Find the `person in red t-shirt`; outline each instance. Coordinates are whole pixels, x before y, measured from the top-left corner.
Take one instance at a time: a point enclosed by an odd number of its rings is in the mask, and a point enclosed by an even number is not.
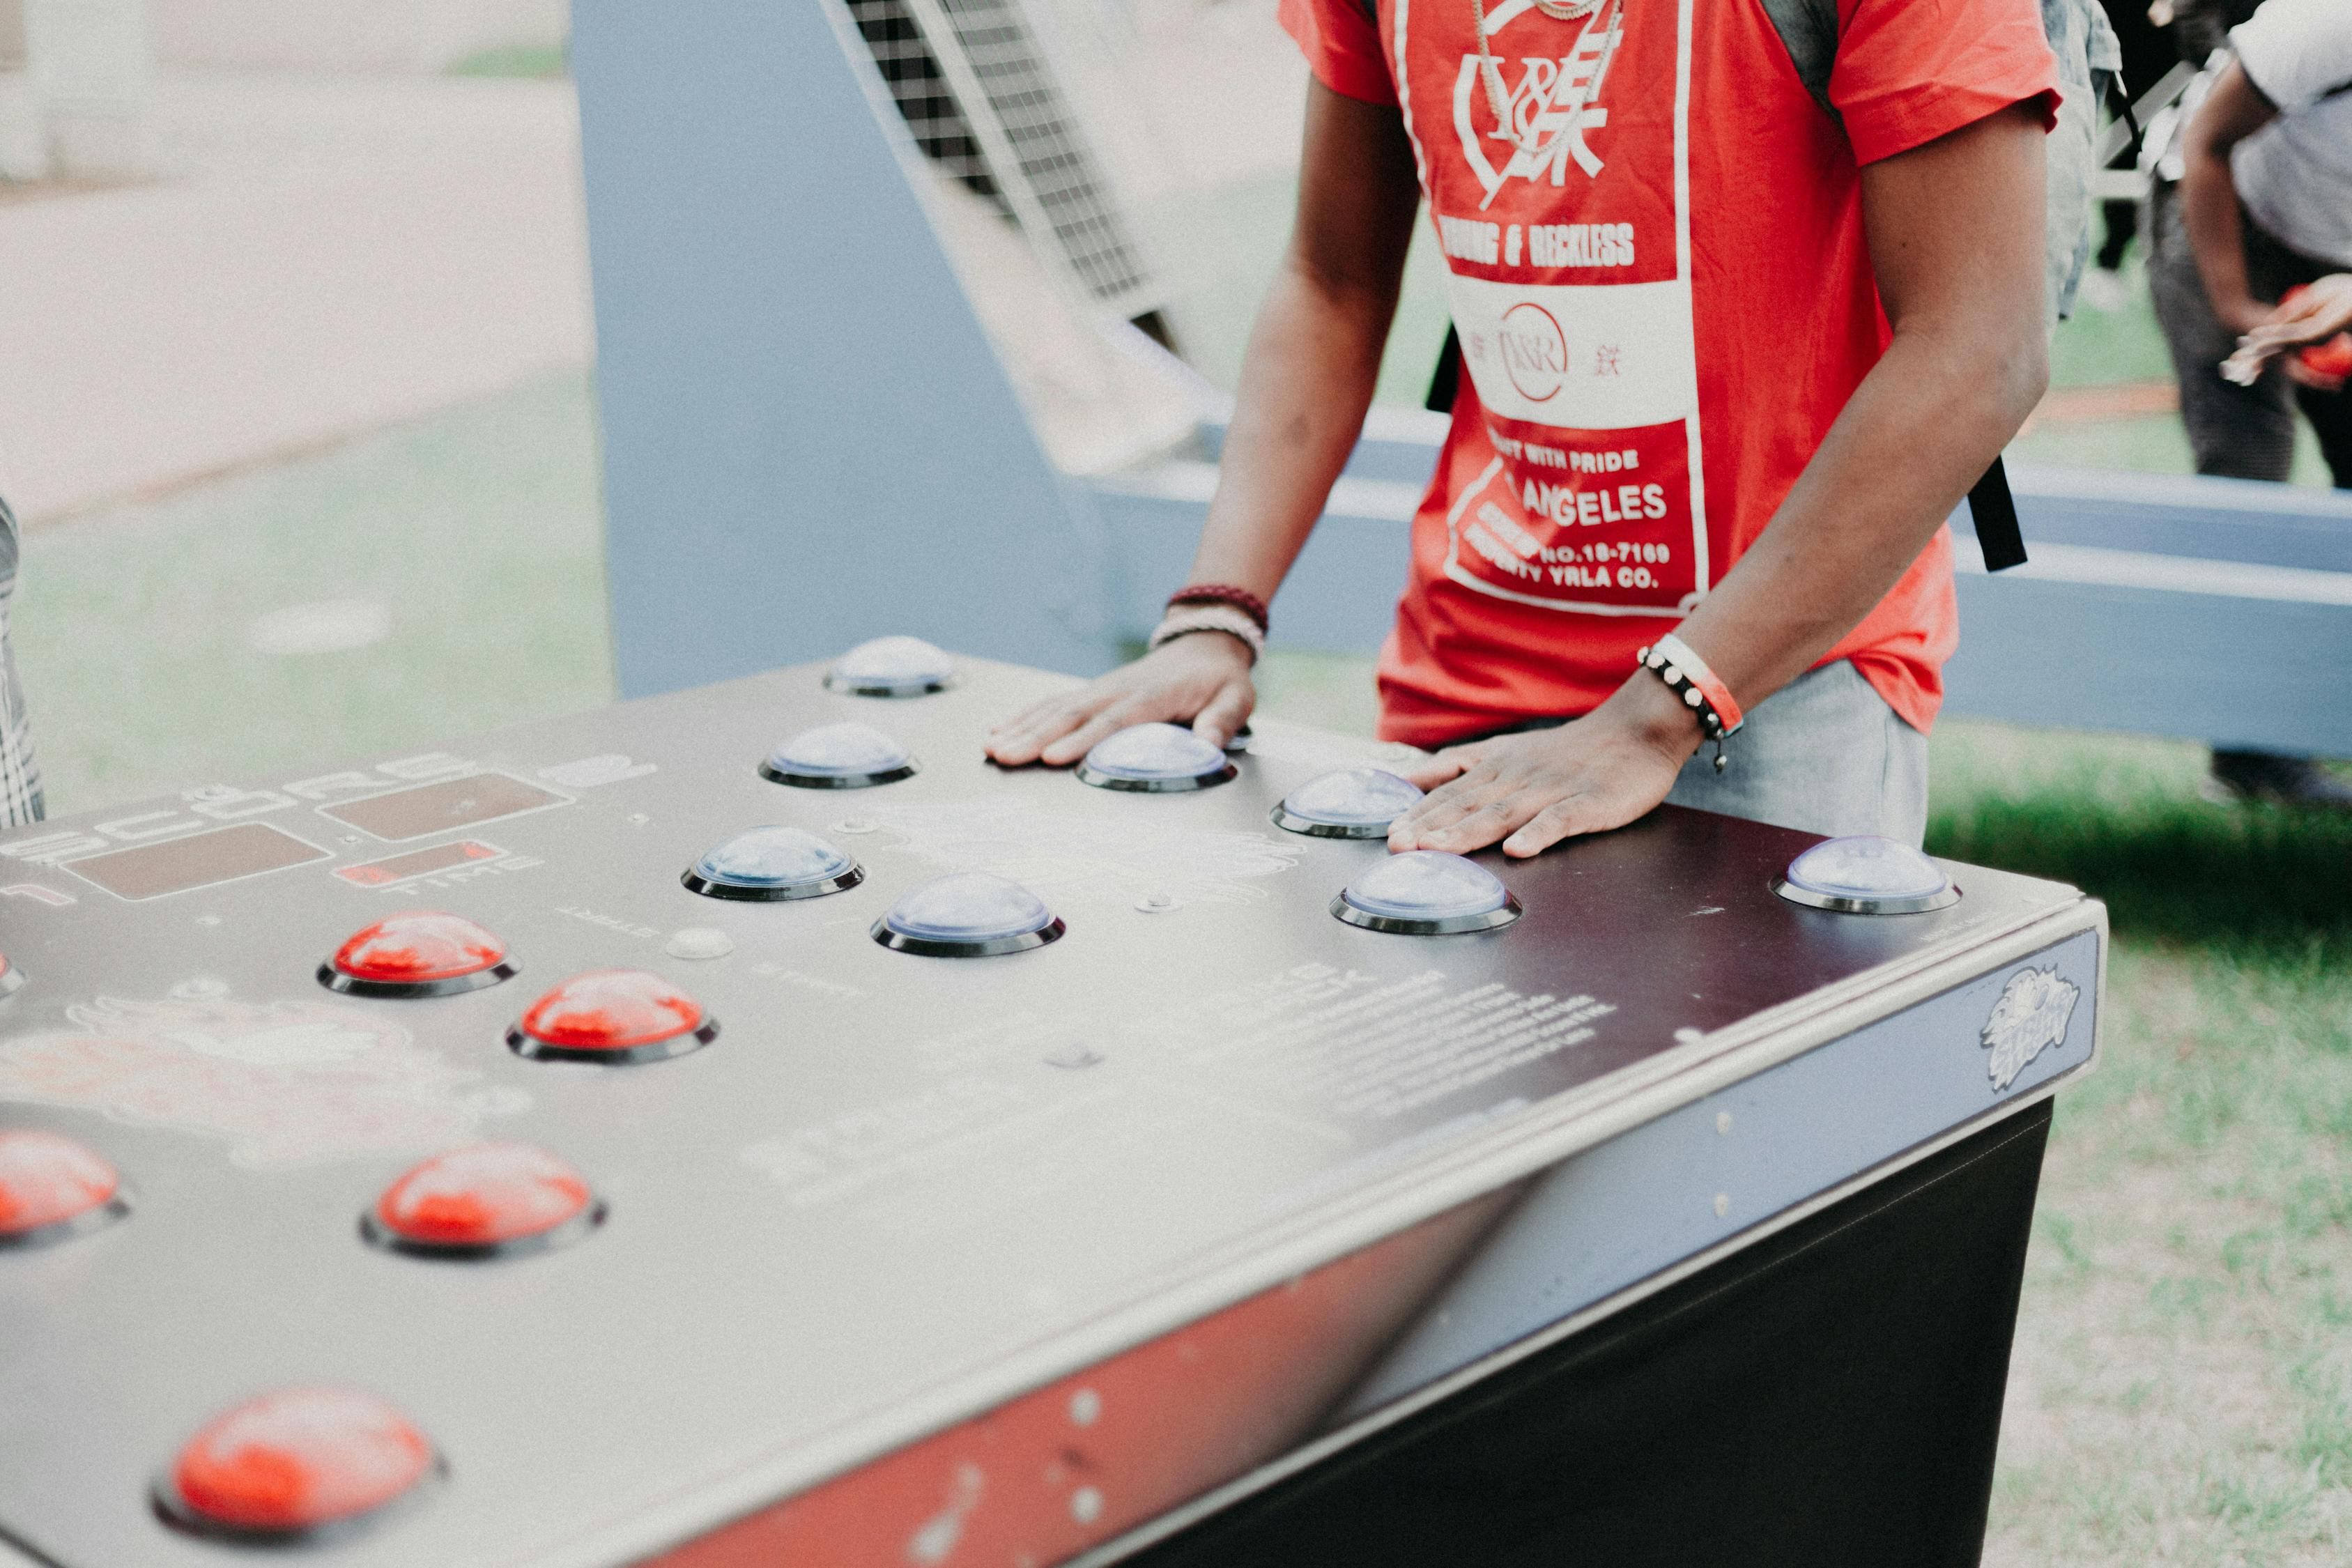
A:
[[[1249,715],[1255,630],[1360,433],[1422,196],[1444,256],[1464,373],[1435,476],[1414,521],[1410,577],[1380,664],[1382,735],[1435,750],[1411,775],[1432,792],[1392,827],[1391,847],[1533,854],[1566,837],[1622,826],[1666,799],[1824,832],[1879,831],[1916,842],[1926,820],[1925,742],[1957,631],[1946,517],[2021,425],[2046,385],[2042,153],[2057,79],[2034,0],[1838,0],[1835,63],[1817,100],[1760,0],[1284,0],[1282,15],[1313,70],[1293,240],[1255,325],[1192,578],[1145,658],[992,731],[988,750],[1001,763],[1069,763],[1118,727],[1174,719],[1222,742]],[[1753,709],[1716,763],[1701,742]],[[1635,658],[1667,634],[1671,658]]]

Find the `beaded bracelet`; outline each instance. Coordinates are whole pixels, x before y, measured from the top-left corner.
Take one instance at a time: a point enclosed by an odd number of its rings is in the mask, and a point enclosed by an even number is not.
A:
[[[1727,688],[1703,659],[1675,635],[1668,634],[1637,651],[1638,666],[1656,674],[1698,717],[1705,737],[1715,742],[1714,767],[1718,773],[1727,767],[1722,742],[1744,725],[1744,715]]]
[[[1172,610],[1180,605],[1221,604],[1231,605],[1250,618],[1262,635],[1270,631],[1270,616],[1265,601],[1248,590],[1236,585],[1218,584],[1194,584],[1181,588],[1167,600],[1167,607]]]

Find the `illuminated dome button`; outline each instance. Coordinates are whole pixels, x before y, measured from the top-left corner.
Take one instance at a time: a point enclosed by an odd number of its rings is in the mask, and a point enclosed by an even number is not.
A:
[[[1066,927],[1033,891],[1005,879],[982,872],[949,875],[919,885],[903,895],[872,928],[873,938],[887,948],[925,955],[954,957],[1002,954],[1040,947],[1061,938]]]
[[[0,1249],[37,1247],[87,1233],[123,1216],[129,1210],[118,1173],[105,1159],[75,1140],[37,1129],[0,1130]]]
[[[1232,780],[1239,772],[1223,750],[1189,729],[1162,721],[1130,726],[1108,737],[1089,751],[1076,771],[1080,781],[1100,788],[1134,792],[1168,793],[1202,790]]]
[[[368,996],[410,998],[453,994],[492,985],[518,973],[502,941],[477,923],[451,913],[418,910],[396,914],[354,933],[317,973],[320,983],[335,992]]]
[[[955,667],[951,657],[922,638],[893,635],[862,643],[840,656],[828,669],[824,680],[827,689],[843,694],[892,698],[918,696],[944,689],[952,683]]]
[[[1324,773],[1297,786],[1271,812],[1271,821],[1286,830],[1309,836],[1350,838],[1384,837],[1391,822],[1421,798],[1424,792],[1401,776],[1381,769],[1366,766]]]
[[[508,1045],[519,1054],[530,1058],[619,1064],[658,1060],[690,1053],[716,1037],[718,1026],[698,1004],[656,974],[635,970],[599,970],[574,976],[537,1000],[508,1033]]]
[[[879,731],[859,722],[840,722],[804,731],[780,743],[760,765],[759,773],[772,782],[804,788],[850,789],[882,784],[906,778],[919,771],[918,763],[903,745]]]
[[[1355,879],[1331,901],[1330,911],[1344,922],[1371,930],[1411,934],[1449,934],[1497,929],[1517,920],[1522,912],[1517,900],[1496,877],[1477,863],[1452,853],[1422,850],[1390,856]]]
[[[1853,836],[1825,840],[1799,855],[1771,885],[1780,897],[1806,906],[1847,913],[1888,914],[1920,912],[1948,907],[1961,897],[1958,889],[1937,864],[1920,850],[1896,841],[1874,836]]]
[[[310,1538],[352,1524],[410,1492],[438,1468],[433,1447],[397,1408],[374,1394],[342,1387],[302,1386],[278,1391],[246,1402],[218,1415],[189,1439],[156,1488],[157,1501],[171,1521],[194,1531],[258,1542],[288,1542]]]
[[[739,834],[707,850],[681,878],[688,890],[711,898],[757,901],[775,901],[813,898],[855,887],[864,880],[864,871],[852,858],[822,837],[798,828],[770,825]]]
[[[529,1144],[501,1142],[456,1150],[421,1163],[393,1183],[362,1217],[362,1232],[371,1243],[394,1250],[433,1258],[483,1258],[542,1251],[581,1238],[601,1223],[605,1209],[574,1169],[548,1152]]]

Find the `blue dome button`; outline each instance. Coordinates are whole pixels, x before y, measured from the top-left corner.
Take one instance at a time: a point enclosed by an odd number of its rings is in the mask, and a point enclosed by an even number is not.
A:
[[[806,730],[780,743],[760,765],[760,773],[772,782],[804,788],[860,788],[894,782],[918,773],[919,765],[903,745],[873,727],[853,721],[831,724]]]
[[[1356,878],[1332,900],[1330,910],[1340,921],[1371,930],[1409,934],[1451,934],[1496,929],[1519,919],[1522,908],[1498,878],[1475,862],[1460,856],[1436,851],[1412,851],[1388,857]]]
[[[892,698],[919,696],[945,689],[954,681],[955,665],[950,655],[926,640],[908,636],[891,636],[863,642],[839,657],[827,670],[824,682],[830,690],[849,695]]]
[[[1162,721],[1129,726],[1104,739],[1089,752],[1076,771],[1080,781],[1099,788],[1144,793],[1175,793],[1207,789],[1232,780],[1239,771],[1223,750],[1189,729]]]
[[[1061,938],[1066,927],[1034,892],[1009,879],[986,873],[966,872],[938,878],[907,891],[872,928],[874,941],[894,950],[931,956],[956,957],[996,955],[1040,947]]]
[[[680,879],[687,889],[707,897],[750,901],[778,901],[813,898],[858,886],[865,875],[855,860],[818,836],[790,826],[768,826],[738,834],[708,849]]]
[[[1365,766],[1323,773],[1296,787],[1269,815],[1273,824],[1288,831],[1314,837],[1365,838],[1383,837],[1393,820],[1423,797],[1424,791],[1399,775],[1378,768]]]
[[[1780,897],[1809,907],[1849,913],[1891,914],[1923,912],[1948,907],[1960,899],[1959,890],[1937,864],[1920,850],[1895,840],[1867,835],[1828,839],[1800,854],[1771,885]]]

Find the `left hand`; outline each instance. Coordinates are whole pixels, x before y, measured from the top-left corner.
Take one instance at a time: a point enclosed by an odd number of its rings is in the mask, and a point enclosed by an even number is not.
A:
[[[1697,721],[1664,685],[1644,672],[1589,715],[1556,729],[1510,735],[1442,750],[1420,766],[1399,771],[1431,793],[1392,824],[1388,843],[1391,853],[1423,848],[1466,854],[1501,840],[1507,856],[1528,858],[1570,836],[1605,831],[1632,822],[1664,801],[1683,764],[1700,744]]]

